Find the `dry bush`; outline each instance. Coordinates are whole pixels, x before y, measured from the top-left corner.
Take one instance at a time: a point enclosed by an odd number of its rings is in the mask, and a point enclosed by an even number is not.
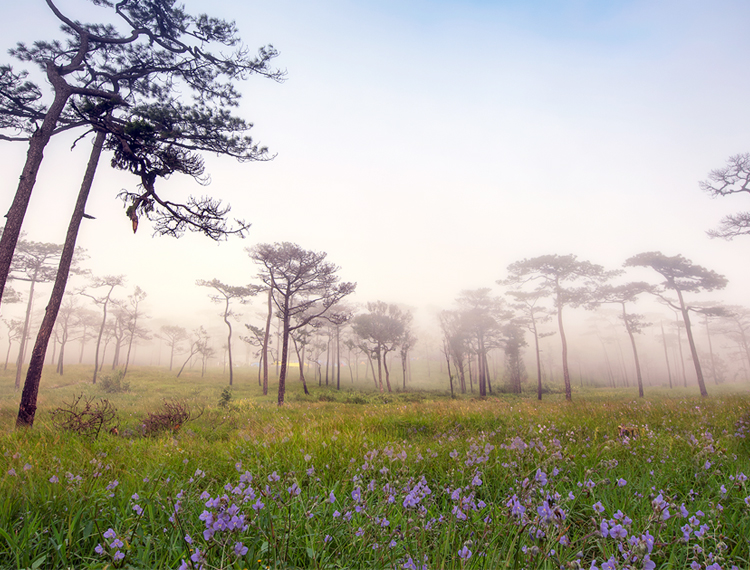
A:
[[[115,407],[109,400],[101,399],[94,401],[93,397],[85,397],[81,393],[70,403],[63,403],[63,406],[56,408],[52,413],[52,423],[60,429],[73,432],[83,436],[96,439],[102,430],[117,434],[117,412]]]
[[[164,432],[176,432],[187,422],[198,418],[203,412],[203,408],[195,415],[186,403],[174,400],[164,400],[162,409],[156,413],[149,413],[146,419],[142,422],[141,426],[143,435],[148,436],[157,435]]]

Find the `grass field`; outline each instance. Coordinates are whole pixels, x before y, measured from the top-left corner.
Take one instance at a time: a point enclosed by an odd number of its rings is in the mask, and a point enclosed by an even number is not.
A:
[[[88,382],[88,368],[71,367],[64,377],[44,376],[35,427],[29,431],[13,430],[18,399],[9,371],[0,376],[0,568],[390,568],[711,569],[750,569],[750,392],[715,387],[707,400],[697,397],[697,390],[648,389],[645,401],[636,399],[632,390],[575,391],[572,404],[553,392],[539,403],[531,395],[451,398],[443,392],[409,391],[383,397],[371,392],[314,387],[307,398],[292,381],[286,406],[277,408],[273,391],[263,398],[254,375],[237,373],[231,397],[219,406],[227,380],[218,373],[180,377],[155,369],[135,369],[128,375],[130,391],[108,395]],[[108,398],[118,410],[119,434],[105,432],[93,440],[57,428],[50,413],[82,392],[95,398]],[[186,403],[199,418],[146,435],[143,422],[164,408],[164,400]]]

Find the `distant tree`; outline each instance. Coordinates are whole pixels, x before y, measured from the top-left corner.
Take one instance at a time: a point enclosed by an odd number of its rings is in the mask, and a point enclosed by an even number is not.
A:
[[[325,260],[327,254],[302,249],[299,245],[288,242],[270,244],[260,244],[247,250],[251,258],[261,266],[260,277],[265,286],[272,289],[272,298],[282,325],[282,338],[281,369],[279,377],[278,406],[284,405],[285,385],[290,332],[298,328],[302,328],[314,319],[322,316],[333,306],[355,290],[356,283],[339,283],[339,278],[336,274],[340,268]],[[304,318],[299,319],[293,324],[295,317],[305,314]]]
[[[126,331],[128,338],[128,347],[125,364],[123,371],[123,378],[127,373],[133,344],[136,339],[150,340],[150,335],[148,330],[138,325],[139,321],[145,316],[143,311],[141,305],[147,296],[146,292],[136,286],[132,295],[128,296],[128,300],[122,306],[127,316],[126,327]]]
[[[267,395],[268,391],[268,363],[270,336],[271,322],[273,314],[273,295],[274,291],[273,287],[267,287],[267,313],[261,352],[262,364],[262,381],[263,395]]]
[[[77,363],[82,364],[86,344],[88,340],[94,338],[94,334],[89,332],[92,330],[96,330],[99,323],[98,315],[94,312],[88,309],[82,308],[76,314],[76,326],[80,331],[79,339],[81,344]]]
[[[111,319],[107,326],[114,342],[114,353],[111,366],[112,371],[119,365],[121,349],[127,341],[127,330],[129,318],[120,301],[113,301],[114,308],[113,315],[114,319]],[[104,356],[102,356],[102,363],[104,360]],[[106,351],[106,342],[105,349]]]
[[[537,284],[536,292],[552,297],[557,313],[562,349],[562,360],[566,400],[572,400],[572,392],[568,362],[568,348],[563,323],[563,310],[566,306],[577,307],[583,304],[588,300],[591,290],[617,273],[605,271],[602,266],[585,261],[579,261],[575,255],[545,255],[529,259],[525,259],[511,264],[507,268],[509,276],[502,284],[519,286],[529,282]]]
[[[13,341],[20,340],[22,338],[24,326],[24,321],[17,319],[11,319],[10,321],[2,319],[8,330],[8,348],[5,361],[4,370],[7,370],[11,350]]]
[[[631,341],[639,392],[639,397],[644,397],[642,374],[634,335],[642,332],[644,328],[651,325],[643,321],[643,315],[627,312],[626,305],[635,302],[638,296],[644,293],[651,292],[652,287],[644,282],[630,282],[625,284],[617,286],[605,285],[597,289],[593,297],[593,304],[608,303],[619,304],[622,311],[621,318]]]
[[[170,359],[169,370],[171,371],[173,367],[173,361],[175,353],[179,352],[180,345],[183,341],[188,339],[188,332],[182,327],[174,325],[163,325],[160,329],[159,338],[165,341],[170,350]]]
[[[92,383],[96,385],[97,374],[99,367],[99,355],[102,337],[107,323],[107,312],[109,304],[112,299],[112,294],[115,288],[124,286],[125,280],[124,275],[110,275],[100,278],[94,278],[88,288],[91,289],[104,289],[105,295],[95,295],[82,290],[80,294],[89,298],[97,305],[102,308],[102,317],[99,329],[95,353],[94,371],[93,376]]]
[[[624,266],[633,266],[650,267],[662,276],[664,280],[653,292],[665,303],[673,309],[681,313],[695,369],[701,396],[708,396],[697,350],[693,337],[690,320],[689,311],[702,312],[696,308],[689,306],[684,300],[684,293],[694,293],[722,289],[726,286],[728,281],[724,276],[695,264],[681,255],[667,256],[660,252],[645,252],[627,259]],[[665,295],[667,291],[673,291],[677,296],[677,303]]]
[[[305,362],[305,351],[307,347],[312,341],[313,331],[309,330],[317,321],[312,321],[308,327],[299,328],[290,332],[290,336],[292,339],[297,357],[299,369],[299,376],[303,386],[304,393],[309,396],[309,393],[304,372]],[[317,326],[322,326],[322,322],[317,322]]]
[[[725,167],[710,171],[708,179],[699,183],[701,189],[713,197],[726,196],[744,193],[750,194],[750,153],[745,153],[730,156]],[[722,220],[717,230],[708,230],[708,235],[713,238],[717,237],[730,240],[737,236],[750,234],[750,212],[739,212],[741,213],[727,215]]]
[[[336,358],[335,357],[336,369],[336,382],[337,390],[340,390],[341,353],[340,348],[340,340],[341,330],[343,326],[350,322],[353,317],[353,313],[350,307],[342,306],[332,308],[324,317],[334,327]]]
[[[5,287],[2,296],[2,303],[6,304],[11,303],[16,303],[21,301],[21,297],[19,293],[9,285]]]
[[[265,329],[246,323],[245,326],[248,332],[248,335],[241,335],[240,339],[252,347],[258,347],[259,349],[255,356],[262,358],[262,348],[264,343]],[[262,386],[262,367],[259,362],[258,373],[258,385]]]
[[[25,281],[29,283],[29,289],[23,335],[21,340],[17,364],[15,384],[16,389],[20,389],[22,366],[25,356],[26,342],[30,334],[29,328],[35,288],[38,283],[46,283],[55,280],[56,269],[62,250],[62,246],[55,244],[20,240],[17,246],[10,269],[10,278],[19,281]],[[77,265],[73,271],[79,272]]]
[[[354,332],[362,341],[370,353],[374,356],[378,366],[377,375],[378,384],[380,391],[384,392],[383,381],[383,371],[385,371],[386,385],[388,392],[392,392],[387,361],[388,354],[398,348],[399,343],[402,338],[407,324],[411,319],[410,313],[402,311],[396,304],[388,304],[382,301],[367,303],[368,313],[358,315],[352,319],[352,327]]]
[[[209,344],[208,332],[201,326],[192,332],[191,343],[188,353],[189,353],[178,372],[176,377],[179,378],[188,362],[197,354],[205,354],[208,352]]]
[[[444,352],[448,364],[449,378],[451,385],[451,393],[453,393],[452,375],[450,371],[450,364],[452,356],[458,375],[460,393],[467,393],[465,378],[465,356],[468,350],[470,341],[470,332],[466,326],[459,311],[450,311],[444,310],[439,315],[440,326],[443,334],[444,348]],[[472,393],[474,386],[470,386]]]
[[[721,332],[736,342],[740,348],[744,358],[746,358],[750,367],[750,311],[747,307],[736,305],[725,306],[725,312],[721,319]]]
[[[76,340],[71,338],[77,322],[77,312],[80,308],[75,297],[68,296],[64,301],[60,309],[56,322],[55,333],[58,337],[60,348],[56,367],[56,371],[59,375],[63,375],[64,369],[65,348],[69,341]]]
[[[511,391],[518,394],[522,393],[522,384],[527,375],[522,355],[522,350],[527,344],[524,337],[524,328],[520,321],[516,320],[512,320],[501,326],[500,332],[502,344],[505,355],[505,368],[507,381]]]
[[[217,303],[224,303],[224,309],[221,315],[228,329],[227,346],[229,362],[229,386],[233,385],[233,367],[231,341],[232,333],[232,328],[229,318],[237,318],[237,314],[229,307],[233,300],[241,304],[248,303],[248,297],[256,295],[260,289],[256,286],[233,286],[225,284],[217,279],[210,280],[212,281],[200,280],[196,281],[197,286],[212,288],[217,293],[208,295],[212,302]]]
[[[502,299],[496,295],[492,295],[489,287],[479,289],[462,291],[457,300],[463,326],[473,336],[474,350],[477,357],[477,365],[479,393],[483,397],[492,392],[487,354],[491,348],[499,346],[499,337],[502,322],[510,318],[512,314],[507,310]]]
[[[549,309],[540,305],[539,301],[546,296],[542,290],[535,291],[509,291],[508,293],[516,302],[511,306],[523,315],[519,321],[524,326],[531,332],[534,338],[534,342],[537,374],[537,399],[541,401],[543,392],[542,379],[541,356],[539,345],[539,339],[555,334],[551,332],[541,333],[538,328],[540,323],[548,322],[552,318]]]
[[[402,367],[402,386],[403,390],[406,390],[409,356],[410,353],[418,339],[413,333],[410,326],[411,322],[406,324],[404,332],[399,340],[399,351]]]

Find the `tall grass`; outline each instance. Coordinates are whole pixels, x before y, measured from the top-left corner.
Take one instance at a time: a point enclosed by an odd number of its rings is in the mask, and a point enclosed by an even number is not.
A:
[[[607,570],[631,568],[750,568],[750,395],[724,392],[705,400],[688,391],[651,390],[644,401],[625,391],[601,390],[578,392],[572,404],[553,393],[544,400],[506,395],[480,400],[469,396],[452,399],[442,392],[382,394],[317,388],[308,398],[293,383],[288,405],[275,407],[273,394],[263,397],[253,375],[238,375],[229,399],[221,396],[226,384],[220,374],[175,378],[158,370],[136,369],[128,375],[130,392],[107,394],[86,382],[86,369],[73,369],[62,379],[46,378],[35,427],[29,431],[12,430],[17,397],[4,377],[0,379],[0,568],[578,568]],[[109,398],[120,411],[120,431],[91,440],[55,428],[50,412],[79,393]],[[204,414],[174,430],[147,438],[139,427],[148,413],[157,410],[165,398],[183,400]]]

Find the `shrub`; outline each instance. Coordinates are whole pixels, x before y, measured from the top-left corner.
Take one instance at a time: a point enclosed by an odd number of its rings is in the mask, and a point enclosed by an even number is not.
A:
[[[100,399],[94,403],[93,397],[85,397],[81,393],[70,403],[64,403],[62,407],[56,408],[52,413],[52,423],[60,429],[73,432],[83,436],[96,439],[102,430],[117,434],[117,414],[115,406],[106,399]]]
[[[99,385],[101,389],[107,393],[114,393],[127,392],[130,388],[130,384],[124,380],[124,372],[121,370],[116,370],[112,375],[105,375],[101,377]]]
[[[149,413],[147,417],[141,424],[143,436],[152,436],[160,434],[164,432],[176,432],[187,422],[198,418],[203,412],[202,408],[196,416],[186,403],[174,400],[164,401],[162,410],[156,413]]]
[[[231,402],[233,395],[231,390],[229,387],[225,387],[221,393],[219,399],[218,405],[222,408],[230,408]]]

